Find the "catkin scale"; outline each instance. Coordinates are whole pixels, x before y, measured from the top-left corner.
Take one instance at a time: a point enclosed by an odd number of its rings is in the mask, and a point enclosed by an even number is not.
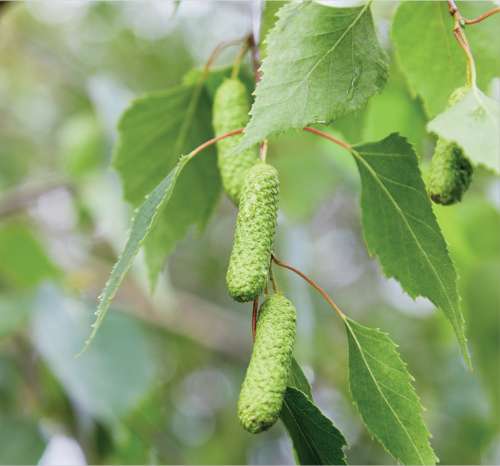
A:
[[[251,301],[261,294],[267,282],[272,248],[276,226],[279,198],[279,180],[277,170],[270,165],[260,162],[248,170],[241,194],[238,214],[235,228],[234,241],[226,277],[226,281],[229,293],[236,301],[243,302]]]
[[[241,423],[246,430],[252,433],[258,433],[272,426],[277,420],[281,410],[289,376],[296,331],[296,311],[292,303],[280,294],[274,294],[267,298],[260,308],[254,344],[251,358],[240,393],[238,404],[238,416]]]
[[[430,166],[427,184],[427,189],[432,200],[436,203],[443,205],[450,205],[459,202],[471,183],[473,168],[460,146],[453,142],[438,138]],[[451,106],[458,102],[470,89],[467,87],[462,87],[455,90],[451,95],[449,99],[448,105]]]
[[[250,103],[245,86],[241,81],[235,78],[231,78],[224,81],[218,88],[215,94],[213,108],[213,125],[216,137],[230,131],[247,126]],[[240,142],[242,135],[236,135],[230,138],[223,139],[217,143],[217,160],[224,190],[237,206],[246,171],[259,160],[258,146],[254,146],[238,153],[232,151]]]

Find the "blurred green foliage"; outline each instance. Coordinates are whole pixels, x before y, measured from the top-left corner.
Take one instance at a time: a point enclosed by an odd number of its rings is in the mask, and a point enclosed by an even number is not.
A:
[[[201,66],[217,43],[251,30],[250,13],[245,2],[182,2],[176,13],[168,1],[148,9],[135,2],[56,3],[15,3],[0,11],[0,303],[0,464],[37,463],[46,447],[60,434],[76,439],[89,464],[187,463],[280,464],[293,462],[290,444],[280,424],[259,437],[245,433],[237,423],[236,403],[251,344],[249,306],[237,305],[227,296],[224,281],[236,211],[227,199],[220,199],[203,235],[193,230],[177,246],[160,276],[155,294],[150,296],[144,264],[138,260],[118,295],[114,307],[89,352],[74,358],[87,334],[97,296],[124,241],[132,211],[125,202],[118,174],[110,165],[118,118],[132,97],[180,85],[192,66]],[[459,274],[475,371],[465,371],[448,324],[425,300],[410,301],[393,282],[383,278],[376,262],[368,257],[360,228],[358,179],[353,161],[344,153],[312,135],[291,132],[270,140],[269,159],[281,173],[282,199],[277,242],[279,255],[308,273],[329,291],[347,314],[367,325],[389,332],[416,379],[416,389],[427,411],[423,414],[433,435],[432,444],[442,464],[498,464],[500,447],[500,299],[498,283],[500,272],[500,224],[499,183],[488,173],[479,169],[461,205],[435,208]],[[340,323],[318,295],[295,277],[281,271],[276,278],[299,312],[296,357],[311,382],[315,401],[347,437],[350,464],[387,464],[393,462],[365,431],[347,393],[346,340]],[[414,144],[425,168],[435,141],[424,131],[426,120],[420,101],[412,97],[394,62],[388,86],[366,108],[334,123],[332,129],[352,143],[376,139],[398,130]],[[386,33],[394,4],[375,8],[375,20],[382,33]],[[219,59],[220,66],[230,64],[238,50],[230,49]],[[244,73],[251,77],[251,68],[244,62]]]

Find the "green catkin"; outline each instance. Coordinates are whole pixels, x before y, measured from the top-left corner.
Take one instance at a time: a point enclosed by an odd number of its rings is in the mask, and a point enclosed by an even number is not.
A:
[[[430,168],[430,172],[428,180],[428,189],[431,199],[436,203],[444,205],[450,205],[459,202],[470,184],[473,172],[473,168],[471,164],[464,154],[462,149],[456,144],[440,138],[437,142]]]
[[[242,127],[246,126],[249,117],[250,103],[245,86],[239,79],[231,78],[224,81],[218,88],[214,97],[213,114],[213,127],[217,136]],[[233,153],[233,149],[237,146],[243,136],[237,135],[217,142],[217,159],[224,189],[237,206],[240,194],[247,170],[257,162],[259,158],[258,146],[254,146],[238,153]]]
[[[226,276],[226,281],[229,293],[236,301],[243,302],[251,301],[261,294],[267,282],[272,248],[276,226],[279,198],[279,181],[278,174],[275,168],[265,163],[259,162],[248,170],[241,193],[239,208],[236,224],[233,247]]]
[[[470,162],[465,155],[461,147],[455,143],[439,138],[437,142],[430,166],[428,180],[427,184],[430,197],[436,203],[444,205],[450,205],[459,202],[471,183],[473,168]],[[455,90],[452,94],[449,99],[448,105],[451,106],[458,102],[471,88],[466,87],[462,87]]]
[[[276,422],[281,410],[289,376],[296,331],[296,311],[292,303],[280,294],[274,294],[266,299],[260,309],[252,355],[241,390],[238,403],[238,413],[239,419],[244,428],[251,433],[258,433],[269,428]]]

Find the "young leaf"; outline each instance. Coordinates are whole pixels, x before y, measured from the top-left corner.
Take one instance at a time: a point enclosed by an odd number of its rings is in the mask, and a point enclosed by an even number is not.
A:
[[[498,131],[500,127],[500,106],[498,102],[486,96],[478,88],[473,88],[455,104],[444,112],[440,114],[428,124],[428,129],[446,140],[453,141],[460,145],[469,159],[474,164],[484,166],[500,175],[500,142],[498,136]]]
[[[442,310],[451,323],[466,361],[470,364],[465,337],[464,324],[457,288],[457,276],[448,252],[447,246],[434,214],[422,180],[415,152],[405,139],[397,134],[393,134],[378,142],[354,146],[352,153],[355,158],[360,173],[362,185],[361,205],[364,235],[370,254],[378,256],[385,274],[398,280],[411,297],[423,296],[429,299]]]
[[[280,416],[292,440],[296,456],[299,464],[312,465],[333,465],[346,464],[346,459],[343,451],[346,441],[344,437],[328,418],[323,415],[308,396],[296,388],[288,387],[286,392],[282,410]]]
[[[422,419],[422,407],[412,385],[413,379],[397,351],[397,347],[387,334],[375,329],[365,327],[346,317],[345,324],[348,338],[349,356],[349,381],[351,394],[367,428],[372,434],[398,462],[413,465],[417,464],[424,465],[435,464],[437,459],[429,442],[429,433]]]
[[[171,198],[177,181],[182,171],[190,159],[186,156],[180,158],[177,164],[172,170],[157,186],[146,198],[140,207],[136,210],[129,236],[123,251],[113,268],[110,276],[99,298],[99,303],[96,312],[96,319],[92,326],[92,330],[90,335],[86,342],[82,352],[88,348],[104,319],[112,300],[145,239],[149,234],[154,223],[162,209],[167,206]]]
[[[414,94],[418,94],[422,97],[426,111],[432,117],[445,109],[448,97],[454,89],[464,84],[466,77],[466,59],[463,51],[458,44],[453,34],[453,20],[449,14],[447,2],[437,1],[405,1],[400,4],[395,16],[392,29],[392,35],[398,61]],[[500,51],[500,42],[498,36],[500,17],[493,17],[488,21],[482,22],[480,28],[467,28],[467,34],[479,71],[479,85],[486,88],[493,77],[500,76],[500,62],[498,58]],[[479,2],[457,2],[461,12],[465,17],[472,18],[488,10],[493,4],[486,1]]]
[[[198,79],[198,83],[182,85],[169,90],[148,95],[134,101],[122,117],[119,124],[119,138],[113,162],[122,179],[125,198],[134,205],[140,204],[144,198],[174,166],[180,153],[187,152],[212,136],[210,116],[210,100]],[[150,273],[151,284],[154,284],[166,256],[173,248],[176,242],[184,236],[191,225],[196,225],[201,229],[206,223],[220,192],[220,181],[212,148],[208,148],[211,153],[196,159],[187,169],[179,183],[172,200],[159,218],[150,238],[145,244],[146,259]]]
[[[308,0],[300,3],[290,2],[279,10],[276,24],[266,38],[267,54],[262,67],[263,76],[256,89],[256,99],[251,111],[252,116],[238,149],[246,148],[274,133],[292,128],[301,128],[315,122],[328,122],[364,105],[369,98],[383,87],[387,73],[386,57],[377,41],[370,10],[368,4],[358,8],[332,8]]]

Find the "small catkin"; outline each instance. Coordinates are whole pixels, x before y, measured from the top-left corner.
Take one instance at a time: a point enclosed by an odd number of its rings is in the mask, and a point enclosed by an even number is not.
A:
[[[213,127],[217,136],[242,127],[246,126],[249,117],[250,103],[245,86],[241,81],[235,78],[231,78],[224,81],[218,88],[214,97],[213,114]],[[224,189],[230,198],[238,205],[239,198],[246,172],[259,160],[258,146],[254,146],[238,153],[233,153],[233,149],[237,146],[243,136],[237,135],[217,142],[217,159]]]
[[[252,167],[248,172],[241,192],[239,208],[235,230],[234,241],[226,277],[226,281],[229,293],[236,301],[243,302],[251,301],[260,295],[267,283],[272,249],[276,226],[279,198],[279,180],[277,170],[270,165],[260,162]]]
[[[279,416],[281,410],[289,376],[296,331],[296,310],[292,303],[280,294],[274,294],[266,299],[260,309],[252,355],[241,390],[238,403],[238,415],[241,423],[246,430],[252,433],[258,433],[267,429],[275,423]]]
[[[435,151],[431,162],[430,171],[428,179],[428,191],[431,198],[436,204],[449,205],[459,202],[471,183],[473,168],[471,164],[464,154],[462,149],[456,144],[440,138],[437,143]]]
[[[431,198],[436,204],[449,205],[459,202],[471,183],[473,168],[470,162],[465,155],[461,147],[455,143],[439,138],[436,145],[429,170],[428,183],[428,191]],[[466,87],[462,87],[455,90],[451,95],[449,99],[448,105],[451,106],[457,103],[471,88]]]

